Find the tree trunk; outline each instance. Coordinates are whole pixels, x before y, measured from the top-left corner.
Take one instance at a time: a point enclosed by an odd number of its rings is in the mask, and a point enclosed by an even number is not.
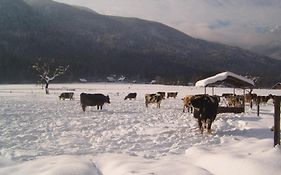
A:
[[[49,94],[49,89],[48,88],[49,84],[50,83],[46,82],[45,89],[46,94]]]

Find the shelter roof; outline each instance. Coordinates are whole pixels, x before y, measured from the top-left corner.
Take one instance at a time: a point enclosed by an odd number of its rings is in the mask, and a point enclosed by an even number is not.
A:
[[[223,72],[221,73],[220,73],[211,77],[201,80],[196,82],[195,86],[208,87],[222,86],[226,87],[243,88],[251,88],[255,85],[254,84],[253,80],[247,78],[233,73],[231,72]]]

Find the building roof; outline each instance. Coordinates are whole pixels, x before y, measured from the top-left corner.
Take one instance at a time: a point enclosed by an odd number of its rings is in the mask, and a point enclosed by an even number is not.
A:
[[[274,89],[281,89],[281,83],[279,83],[281,82],[277,83],[271,88]]]
[[[201,80],[196,82],[195,86],[208,87],[222,86],[226,87],[243,88],[251,88],[255,85],[254,84],[253,80],[247,78],[233,73],[231,72],[223,72],[221,73],[220,73],[211,77]]]

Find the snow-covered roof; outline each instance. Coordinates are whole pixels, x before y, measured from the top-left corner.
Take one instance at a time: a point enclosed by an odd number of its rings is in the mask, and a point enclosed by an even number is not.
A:
[[[222,85],[228,87],[246,88],[255,86],[253,80],[247,78],[233,73],[231,72],[223,72],[221,73],[220,73],[211,77],[201,80],[196,82],[195,86],[207,87],[208,86],[215,86]]]

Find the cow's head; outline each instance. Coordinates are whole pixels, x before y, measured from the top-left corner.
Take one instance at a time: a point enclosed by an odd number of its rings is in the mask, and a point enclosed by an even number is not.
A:
[[[205,96],[197,96],[191,99],[191,103],[194,108],[201,109],[204,107],[205,103]]]
[[[157,102],[161,101],[164,97],[160,94],[156,94],[155,97]]]
[[[108,95],[107,95],[105,99],[107,100],[104,102],[109,103],[110,103],[110,99]]]

